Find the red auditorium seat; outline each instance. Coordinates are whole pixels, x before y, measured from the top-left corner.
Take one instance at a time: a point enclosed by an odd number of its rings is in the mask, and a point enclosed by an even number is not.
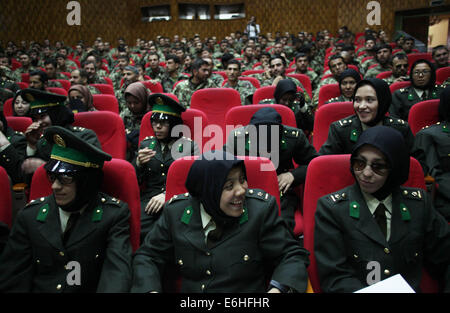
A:
[[[141,83],[148,89],[153,93],[163,93],[164,91],[162,86],[161,83],[158,82],[154,83],[151,81],[142,81]]]
[[[433,62],[432,55],[431,53],[410,53],[412,54],[408,54],[408,59],[409,69],[407,70],[410,70],[414,62],[420,59],[423,59]]]
[[[208,128],[209,132],[203,136],[211,139],[202,145],[204,150],[220,149],[226,141],[225,122],[224,118],[227,111],[232,107],[241,106],[241,101],[239,92],[230,88],[209,88],[207,89],[201,89],[194,92],[192,96],[190,108],[202,111],[206,114],[208,121]],[[222,133],[220,137],[219,131]],[[217,129],[218,126],[221,129]]]
[[[67,92],[68,92],[71,86],[71,82],[69,80],[63,79],[53,79],[55,80],[51,80],[49,81],[59,82]]]
[[[245,76],[242,76],[237,79],[242,80],[248,81],[257,89],[261,87],[260,84],[260,83],[257,78]],[[227,83],[228,79],[225,79],[222,84],[223,87],[226,83]]]
[[[390,77],[392,75],[392,71],[386,71],[384,72],[383,72],[377,75],[376,78],[380,79],[384,79]]]
[[[119,106],[117,98],[113,95],[107,94],[94,94],[93,97],[93,104],[96,110],[101,111],[109,111],[114,113],[119,114]]]
[[[436,82],[437,84],[441,84],[445,82],[450,76],[450,67],[443,67],[445,68],[441,68],[436,71]]]
[[[1,189],[0,196],[0,221],[6,224],[10,229],[12,226],[12,201],[11,186],[8,174],[4,168],[0,166],[0,191]]]
[[[4,103],[3,108],[3,112],[6,118],[8,116],[12,116],[14,115],[13,102],[13,98],[8,98]]]
[[[339,97],[341,94],[340,87],[339,89],[339,84],[329,84],[322,86],[319,91],[318,107],[316,108],[320,108],[323,105],[329,100],[333,98]]]
[[[242,71],[241,76],[246,76],[254,74],[259,74],[264,72],[264,70],[248,70],[243,72]]]
[[[396,82],[390,85],[390,88],[392,95],[396,90],[408,87],[412,84],[411,83],[410,81],[404,81],[402,82]]]
[[[84,112],[75,114],[75,121],[72,125],[91,129],[96,133],[103,150],[114,158],[121,159],[126,159],[126,147],[127,149],[126,140],[125,129],[123,121],[119,115],[108,111],[95,111],[93,112]]]
[[[304,193],[309,196],[304,198],[303,212],[304,216],[304,246],[310,253],[310,264],[308,268],[308,275],[315,293],[321,292],[317,269],[317,265],[314,253],[314,239],[315,213],[318,199],[326,195],[337,191],[354,183],[354,179],[350,172],[350,155],[331,155],[321,156],[312,160],[308,167]],[[420,163],[415,159],[411,157],[410,173],[408,181],[403,186],[421,188],[425,190],[425,182],[422,169]],[[425,272],[421,285],[422,292],[437,292],[437,285]]]
[[[262,100],[269,99],[273,99],[274,97],[274,92],[276,88],[276,86],[263,86],[265,87],[261,87],[256,90],[253,96],[253,103],[256,104],[260,103]]]
[[[21,90],[25,89],[29,87],[29,83],[23,82],[16,82],[16,83],[19,87]]]
[[[30,82],[29,79],[30,77],[29,73],[22,73],[21,76],[21,81],[24,82],[28,83]]]
[[[47,87],[46,90],[51,93],[62,95],[68,97],[68,93],[64,88],[52,87]]]
[[[117,159],[113,159],[105,163],[103,169],[104,174],[103,183],[100,190],[111,196],[115,197],[128,204],[130,211],[130,240],[134,251],[139,247],[140,241],[140,197],[139,188],[134,168],[128,161]],[[35,199],[47,196],[52,193],[51,184],[48,180],[45,169],[42,165],[35,172],[32,179],[30,191],[30,199]]]
[[[413,105],[409,111],[408,122],[412,132],[414,135],[424,127],[432,125],[439,122],[439,116],[438,109],[440,101],[438,98],[433,100],[422,101]]]
[[[313,132],[313,145],[317,152],[326,141],[328,137],[329,129],[330,125],[334,122],[343,118],[353,115],[354,113],[353,102],[337,102],[335,103],[330,103],[326,105],[319,107],[315,114],[315,120]]]
[[[113,86],[112,86],[108,84],[89,84],[92,86],[96,88],[103,94],[108,94],[115,95],[114,91]]]
[[[32,119],[28,117],[27,117],[6,116],[4,117],[6,118],[9,128],[10,126],[13,130],[25,133],[26,129],[32,124]]]
[[[311,99],[312,99],[312,87],[310,78],[307,75],[303,74],[295,74],[293,73],[286,76],[295,78],[300,81],[300,82],[306,90],[308,93]]]

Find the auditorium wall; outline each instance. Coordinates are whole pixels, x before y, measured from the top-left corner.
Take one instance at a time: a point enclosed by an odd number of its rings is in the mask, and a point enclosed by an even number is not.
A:
[[[81,26],[68,26],[66,19],[70,11],[66,7],[70,0],[0,0],[0,20],[1,26],[0,39],[4,44],[8,41],[33,40],[41,41],[47,38],[53,42],[57,40],[64,40],[66,44],[73,44],[82,38],[90,44],[98,35],[115,45],[118,37],[122,35],[129,43],[134,43],[136,38],[152,39],[159,35],[171,37],[176,34],[189,37],[198,32],[202,38],[215,35],[219,38],[237,30],[243,30],[250,16],[255,15],[263,33],[281,31],[295,33],[301,30],[316,32],[325,28],[335,33],[340,26],[346,25],[354,32],[363,31],[367,26],[367,6],[369,0],[224,0],[217,1],[205,0],[78,0],[81,6]],[[179,2],[210,4],[211,8],[215,4],[245,3],[247,18],[224,21],[214,19],[201,21],[183,20],[177,19]],[[372,28],[385,30],[389,33],[393,33],[395,11],[428,7],[430,0],[378,0],[381,6],[381,26],[372,26]],[[171,4],[172,21],[141,22],[141,6]],[[450,4],[450,0],[445,0],[445,4]]]

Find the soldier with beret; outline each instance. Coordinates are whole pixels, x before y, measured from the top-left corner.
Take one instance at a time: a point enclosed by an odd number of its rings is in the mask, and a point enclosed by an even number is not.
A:
[[[416,134],[414,148],[412,154],[421,164],[425,173],[423,174],[432,176],[435,180],[436,191],[434,201],[435,208],[450,222],[450,131],[450,85],[441,93],[439,108],[439,122],[433,125],[427,126]]]
[[[388,84],[382,80],[374,78],[369,78],[359,82],[355,88],[355,94],[353,98],[353,103],[355,114],[335,122],[330,125],[327,141],[322,145],[319,151],[319,155],[338,154],[347,154],[351,153],[353,147],[362,133],[371,127],[379,125],[383,125],[391,127],[400,132],[403,136],[409,151],[412,149],[414,142],[414,137],[407,122],[401,119],[385,116],[391,104],[391,94]]]
[[[436,71],[434,65],[426,59],[419,59],[411,67],[410,76],[411,86],[397,90],[392,95],[392,104],[389,111],[391,116],[400,118],[404,120],[408,120],[409,112],[410,108],[416,103],[423,101],[435,99],[439,99],[441,91],[445,88],[440,85],[436,85]]]
[[[258,110],[252,117],[249,125],[237,129],[230,133],[225,149],[228,152],[238,156],[270,156],[277,170],[281,204],[281,215],[286,222],[290,230],[294,230],[295,224],[295,220],[294,216],[297,209],[299,200],[294,188],[305,182],[307,167],[310,161],[318,155],[315,149],[309,142],[307,138],[301,129],[286,126],[282,124],[281,115],[274,109],[269,107]],[[293,161],[299,166],[294,167]]]
[[[45,129],[51,126],[59,126],[67,128],[73,132],[77,132],[84,140],[100,148],[101,146],[94,131],[80,127],[75,127],[71,125],[74,121],[74,113],[65,105],[66,97],[61,95],[51,93],[35,89],[23,89],[22,94],[23,98],[30,103],[30,116],[34,122],[25,130],[25,135],[27,142],[27,149],[26,147],[27,158],[24,162],[22,168],[25,175],[33,173],[37,168],[50,159],[50,154],[53,146],[42,136]]]
[[[161,217],[136,253],[133,260],[133,283],[131,292],[164,292],[162,284],[164,272],[170,265],[175,266],[180,272],[182,281],[181,293],[224,293],[305,292],[307,285],[307,277],[308,253],[293,236],[279,216],[275,198],[262,190],[248,188],[244,162],[223,151],[212,151],[205,154],[191,166],[186,182],[187,194],[175,196],[166,203]]]
[[[130,214],[127,204],[100,192],[103,176],[102,168],[105,161],[111,160],[111,156],[87,142],[80,135],[63,127],[53,126],[46,129],[44,135],[46,141],[52,146],[51,157],[44,167],[53,191],[52,195],[32,201],[19,212],[10,234],[7,244],[0,258],[0,292],[68,293],[107,292],[128,292],[130,287],[132,247],[130,241],[129,220]]]
[[[196,143],[189,139],[173,132],[174,128],[183,124],[181,117],[182,112],[186,110],[184,106],[168,95],[156,93],[149,97],[149,106],[152,107],[151,125],[154,132],[154,136],[145,138],[140,144],[137,156],[133,162],[140,185],[143,186],[141,193],[141,242],[142,242],[160,216],[165,200],[166,181],[168,170],[174,160],[184,156],[198,155],[199,151]]]
[[[420,292],[420,284],[424,265],[432,277],[440,281],[445,292],[450,292],[450,228],[447,222],[434,208],[427,192],[423,189],[402,187],[409,177],[410,157],[402,135],[391,127],[375,126],[362,133],[351,153],[351,172],[356,181],[353,185],[319,199],[315,216],[314,248],[321,290],[326,293],[339,292],[353,292],[368,286],[371,282],[369,278],[373,269],[369,262],[379,262],[379,272],[375,273],[382,281],[399,273],[416,292]]]

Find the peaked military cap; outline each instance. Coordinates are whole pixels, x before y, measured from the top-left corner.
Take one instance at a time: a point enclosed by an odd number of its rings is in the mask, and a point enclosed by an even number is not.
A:
[[[102,168],[105,161],[110,161],[112,157],[97,147],[83,140],[77,133],[63,127],[57,126],[51,126],[45,130],[44,135],[46,140],[53,145],[50,158],[44,168],[49,171],[61,173],[66,172],[74,172],[89,168]]]
[[[152,113],[158,113],[172,115],[172,116],[181,117],[182,112],[186,111],[185,106],[178,101],[171,97],[167,95],[159,93],[156,93],[149,96],[149,104],[152,108]]]
[[[30,114],[39,114],[46,113],[49,108],[60,106],[64,106],[66,100],[65,96],[44,91],[41,90],[28,88],[22,91],[22,96],[24,100],[30,103]]]

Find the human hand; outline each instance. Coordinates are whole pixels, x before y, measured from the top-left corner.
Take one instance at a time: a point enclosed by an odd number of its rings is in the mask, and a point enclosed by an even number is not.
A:
[[[146,214],[151,215],[156,214],[162,209],[165,202],[165,193],[161,193],[151,198],[147,205],[145,209]]]
[[[278,179],[279,189],[282,193],[286,193],[294,181],[294,177],[291,172],[288,172],[278,175]]]
[[[32,123],[27,129],[26,128],[25,135],[28,145],[34,149],[36,149],[36,145],[41,136],[42,136],[43,130],[42,126],[40,121]]]
[[[156,151],[153,150],[148,148],[145,148],[138,151],[138,157],[137,155],[139,165],[142,165],[147,163],[156,155]]]
[[[278,289],[274,287],[270,289],[267,293],[280,293],[282,292]]]

